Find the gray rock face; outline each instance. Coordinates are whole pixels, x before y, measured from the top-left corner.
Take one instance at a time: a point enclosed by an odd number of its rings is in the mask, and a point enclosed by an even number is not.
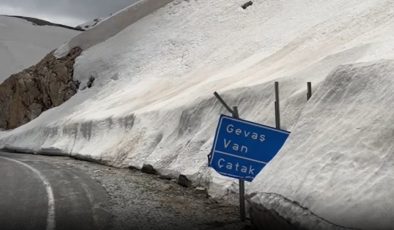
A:
[[[73,96],[77,91],[79,82],[73,81],[73,66],[77,57],[81,54],[82,50],[77,47],[71,50],[68,55],[57,60],[52,53],[49,54],[37,64],[19,73],[12,75],[0,85],[0,129],[12,129],[20,126],[39,116],[43,112],[53,107],[59,106]]]
[[[141,169],[142,172],[149,174],[155,174],[153,175],[157,174],[157,172],[152,165],[148,164],[144,164],[142,168]]]
[[[179,175],[177,183],[182,186],[185,187],[191,187],[192,183],[185,175]]]

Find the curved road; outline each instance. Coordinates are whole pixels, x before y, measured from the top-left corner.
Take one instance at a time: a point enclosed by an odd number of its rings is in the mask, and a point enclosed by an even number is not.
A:
[[[157,175],[146,174],[134,169],[119,169],[89,162],[76,160],[68,157],[61,157],[11,153],[5,153],[0,151],[0,230],[8,230],[12,229],[21,230],[75,230],[84,229],[126,230],[130,229],[137,230],[237,230],[244,229],[248,225],[239,221],[239,211],[236,206],[207,198],[207,194],[200,190],[182,187],[173,180],[164,179]]]
[[[22,155],[0,152],[0,229],[5,230],[14,229],[18,230],[27,229],[35,230],[40,229],[53,230],[72,229],[76,230],[81,229],[105,229],[109,228],[111,217],[107,210],[107,205],[108,199],[105,191],[100,185],[85,174],[72,167],[60,167],[32,158],[27,158]]]

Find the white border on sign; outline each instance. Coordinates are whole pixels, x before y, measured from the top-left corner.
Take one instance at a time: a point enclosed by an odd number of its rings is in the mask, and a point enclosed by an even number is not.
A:
[[[285,134],[289,134],[290,132],[284,130],[278,129],[264,125],[248,121],[240,119],[237,119],[229,116],[223,115],[221,115],[221,116],[226,118],[230,120],[236,121],[247,124],[251,125],[256,126],[267,129],[277,132],[283,133]]]
[[[212,154],[211,159],[209,165],[212,165],[212,162],[214,158],[214,154],[215,154],[214,152],[216,145],[218,137],[219,130],[221,126],[222,122],[222,117],[225,115],[221,115],[219,121],[219,123],[217,127],[215,135],[214,144],[211,151]]]
[[[249,158],[236,155],[225,152],[219,151],[218,150],[214,152],[216,152],[224,155],[232,156],[233,157],[242,159],[255,162],[257,163],[264,164],[265,164],[266,166],[267,162],[260,161],[253,159]]]

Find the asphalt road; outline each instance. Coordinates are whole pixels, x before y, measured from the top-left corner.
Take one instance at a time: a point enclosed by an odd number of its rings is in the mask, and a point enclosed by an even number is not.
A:
[[[81,161],[66,157],[8,153],[0,152],[0,230],[16,229],[21,230],[67,230],[91,229],[120,230],[216,230],[220,229],[233,230],[248,229],[248,225],[239,221],[239,209],[232,204],[208,198],[206,193],[194,188],[186,188],[179,185],[172,179],[164,179],[157,175],[149,175],[133,169],[120,169],[85,161]]]
[[[33,157],[26,157],[22,155],[0,152],[0,229],[4,230],[15,229],[20,230],[27,229],[31,230],[44,229],[51,230],[55,229],[60,230],[72,229],[76,230],[81,229],[107,229],[110,222],[111,216],[107,211],[107,206],[108,198],[104,189],[98,183],[82,172],[72,167],[66,167],[48,163],[42,160],[37,160]]]

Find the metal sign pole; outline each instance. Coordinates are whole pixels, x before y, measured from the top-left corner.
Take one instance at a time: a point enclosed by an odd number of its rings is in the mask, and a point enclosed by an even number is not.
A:
[[[245,184],[244,180],[240,179],[239,180],[239,193],[240,211],[240,217],[241,221],[245,221],[246,217],[245,204]],[[226,109],[231,113],[234,118],[239,119],[238,107],[236,106],[234,106],[232,110],[227,104],[221,97],[217,92],[214,92],[215,97],[219,100]]]
[[[279,129],[280,129],[280,106],[279,99],[280,101],[279,96],[279,82],[275,82],[275,112],[276,128]]]
[[[234,114],[234,112],[227,104],[217,92],[214,92],[215,97],[219,100],[226,109],[232,114]]]
[[[311,98],[312,94],[312,83],[311,82],[307,82],[307,100],[309,100]]]
[[[239,117],[239,112],[237,106],[232,107],[228,106],[218,93],[214,93],[215,96],[232,115],[232,117],[227,115],[221,114],[215,134],[212,150],[208,156],[208,166],[212,168],[221,175],[239,180],[239,203],[240,217],[241,221],[246,221],[245,185],[245,181],[252,182],[255,178],[267,164],[271,160],[275,157],[284,144],[290,133],[290,132],[280,129],[279,83],[275,81],[275,106],[276,128],[241,119]]]
[[[240,215],[241,221],[245,221],[246,217],[245,206],[245,184],[244,180],[240,179],[239,180],[239,193],[240,211]],[[233,109],[233,114],[232,114],[234,118],[239,119],[238,107],[236,106],[234,106]]]

